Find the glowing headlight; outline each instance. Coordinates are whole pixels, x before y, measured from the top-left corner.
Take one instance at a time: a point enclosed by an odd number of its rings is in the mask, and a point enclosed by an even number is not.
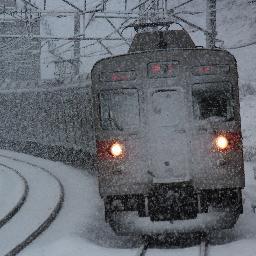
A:
[[[223,150],[227,148],[229,144],[228,140],[225,136],[221,135],[220,135],[215,139],[215,143],[218,149]]]
[[[123,154],[124,148],[123,150],[123,145],[119,143],[116,143],[112,145],[110,149],[111,154],[115,157],[119,157]]]

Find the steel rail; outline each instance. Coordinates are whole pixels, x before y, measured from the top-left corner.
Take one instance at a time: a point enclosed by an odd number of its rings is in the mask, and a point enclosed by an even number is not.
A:
[[[200,249],[200,256],[206,256],[208,255],[208,251],[209,247],[208,248],[209,242],[207,238],[207,237],[206,237],[201,240]]]
[[[29,186],[27,181],[24,176],[20,174],[18,170],[6,165],[1,163],[0,166],[2,166],[10,170],[19,176],[23,183],[23,192],[20,198],[14,207],[0,220],[0,228],[1,228],[6,224],[17,214],[24,204],[27,198],[29,191]]]
[[[41,225],[37,228],[28,236],[21,242],[18,244],[6,254],[3,256],[14,256],[18,254],[19,253],[30,244],[44,232],[51,225],[58,215],[63,206],[65,195],[64,191],[64,187],[60,180],[53,174],[50,171],[43,167],[33,163],[13,157],[4,155],[5,154],[0,154],[0,157],[25,164],[39,169],[51,176],[57,183],[60,189],[60,192],[57,204],[56,205],[50,214]]]
[[[203,234],[203,235],[200,242],[199,252],[199,256],[208,256],[209,248],[209,241],[206,234]],[[146,241],[138,250],[136,254],[136,256],[145,256],[147,252],[149,245],[149,241]]]
[[[136,254],[136,256],[145,256],[148,248],[148,245],[150,244],[146,243],[142,245],[138,250]]]

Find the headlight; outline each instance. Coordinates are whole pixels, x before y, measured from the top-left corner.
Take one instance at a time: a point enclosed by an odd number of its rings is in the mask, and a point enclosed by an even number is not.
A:
[[[229,147],[229,142],[227,138],[223,135],[219,135],[215,140],[215,146],[216,146],[218,150],[223,150],[227,149],[228,145]]]
[[[118,157],[122,156],[124,152],[124,148],[123,145],[117,142],[113,144],[110,149],[110,153],[111,153],[113,157]]]

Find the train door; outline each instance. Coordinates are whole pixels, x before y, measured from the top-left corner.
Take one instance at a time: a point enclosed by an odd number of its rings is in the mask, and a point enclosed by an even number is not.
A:
[[[188,163],[189,156],[188,155],[189,152],[187,130],[187,113],[183,89],[179,88],[171,89],[154,90],[151,94],[151,109],[149,125],[150,127],[150,141],[151,161],[153,179],[155,183],[167,183],[189,180]]]

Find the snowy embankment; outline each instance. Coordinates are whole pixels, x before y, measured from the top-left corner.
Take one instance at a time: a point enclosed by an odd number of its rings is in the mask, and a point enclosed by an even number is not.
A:
[[[131,239],[123,237],[116,237],[110,229],[104,222],[102,205],[97,192],[97,188],[94,177],[72,168],[59,163],[55,163],[27,156],[21,157],[51,167],[55,174],[59,176],[65,184],[66,192],[66,200],[64,208],[59,217],[53,225],[43,235],[21,254],[25,256],[82,256],[86,255],[91,256],[96,256],[100,255],[109,256],[129,256],[137,254],[135,247],[140,245],[141,241],[136,242]],[[256,250],[256,216],[252,211],[250,205],[250,199],[256,198],[255,187],[255,183],[252,178],[253,174],[252,169],[253,163],[246,163],[246,179],[247,187],[245,193],[245,210],[234,229],[220,232],[212,233],[210,250],[212,255],[224,256],[228,255],[237,256],[252,256]],[[150,249],[147,255],[157,256],[164,255],[198,256],[198,246],[194,246],[187,248]]]
[[[254,86],[254,84],[247,82],[248,83],[244,83],[244,87],[248,88],[246,90],[252,95],[246,95],[245,97],[241,97],[241,109],[242,129],[243,139],[245,155],[245,159],[249,161],[253,160],[256,161],[256,86]]]
[[[36,240],[24,250],[21,254],[27,256],[42,255],[70,255],[97,255],[101,254],[108,255],[130,255],[131,251],[122,249],[126,247],[131,248],[139,244],[130,239],[117,237],[104,221],[103,207],[102,202],[99,197],[96,179],[92,174],[91,170],[79,170],[58,162],[53,162],[30,156],[6,151],[0,151],[1,154],[6,155],[41,166],[49,170],[61,180],[65,190],[65,201],[62,209],[58,217],[49,228]],[[22,164],[16,163],[11,160],[1,159],[1,162],[19,168],[23,173],[26,172],[26,177],[33,189],[31,192],[33,198],[41,198],[37,200],[37,204],[24,206],[24,208],[31,207],[31,211],[22,208],[23,213],[27,213],[24,217],[29,220],[37,219],[39,224],[42,214],[41,207],[49,210],[53,207],[47,207],[47,203],[56,200],[54,193],[51,196],[51,188],[49,191],[49,181],[41,177],[40,170],[27,170],[27,166]],[[14,238],[18,233],[25,233],[22,231],[32,229],[33,223],[25,222],[26,227],[19,229],[21,226],[16,223],[16,233],[13,229],[12,233]],[[8,235],[8,242],[13,243],[12,235]],[[18,212],[17,219],[21,218]],[[1,242],[0,246],[5,246]],[[8,196],[12,198],[12,194]],[[106,249],[108,247],[113,249]],[[38,187],[37,191],[34,190]]]
[[[0,155],[0,159],[1,165],[6,166],[10,172],[16,171],[26,182],[28,195],[24,198],[24,202],[13,217],[12,214],[0,229],[0,251],[1,255],[5,255],[9,252],[12,256],[16,251],[18,252],[25,245],[31,241],[36,237],[35,231],[39,230],[44,230],[43,224],[52,214],[56,204],[59,200],[59,187],[57,181],[49,174],[43,171],[39,171],[37,167],[26,164],[9,159],[6,159],[4,156]],[[14,201],[13,200],[12,186],[6,188],[6,191],[1,196],[7,195],[6,200]],[[24,192],[21,191],[20,197],[23,197]],[[15,184],[9,184],[11,185],[15,187]],[[19,186],[19,182],[17,182],[17,186]],[[34,236],[30,235],[34,233]],[[16,246],[19,245],[19,248]]]
[[[90,169],[86,172],[65,165],[61,163],[49,161],[21,154],[3,151],[1,153],[10,155],[20,159],[35,163],[49,169],[60,179],[65,188],[65,201],[64,206],[58,217],[48,230],[46,231],[25,250],[19,255],[26,256],[85,256],[83,255],[94,256],[102,255],[107,256],[130,256],[136,254],[136,249],[142,242],[138,240],[125,237],[117,237],[104,222],[103,211],[103,206],[98,194],[96,179],[92,174]],[[211,255],[225,256],[231,254],[234,256],[252,256],[256,250],[256,216],[251,211],[249,198],[254,199],[256,188],[253,178],[253,163],[246,163],[246,181],[247,187],[245,193],[245,212],[240,218],[236,226],[233,230],[218,232],[212,235],[211,242]],[[147,255],[158,256],[165,255],[198,256],[198,246],[194,246],[187,248],[183,248],[153,249],[149,250]],[[38,183],[37,175],[34,175],[34,183]],[[38,202],[39,206],[43,202]],[[45,191],[41,191],[43,195]]]

